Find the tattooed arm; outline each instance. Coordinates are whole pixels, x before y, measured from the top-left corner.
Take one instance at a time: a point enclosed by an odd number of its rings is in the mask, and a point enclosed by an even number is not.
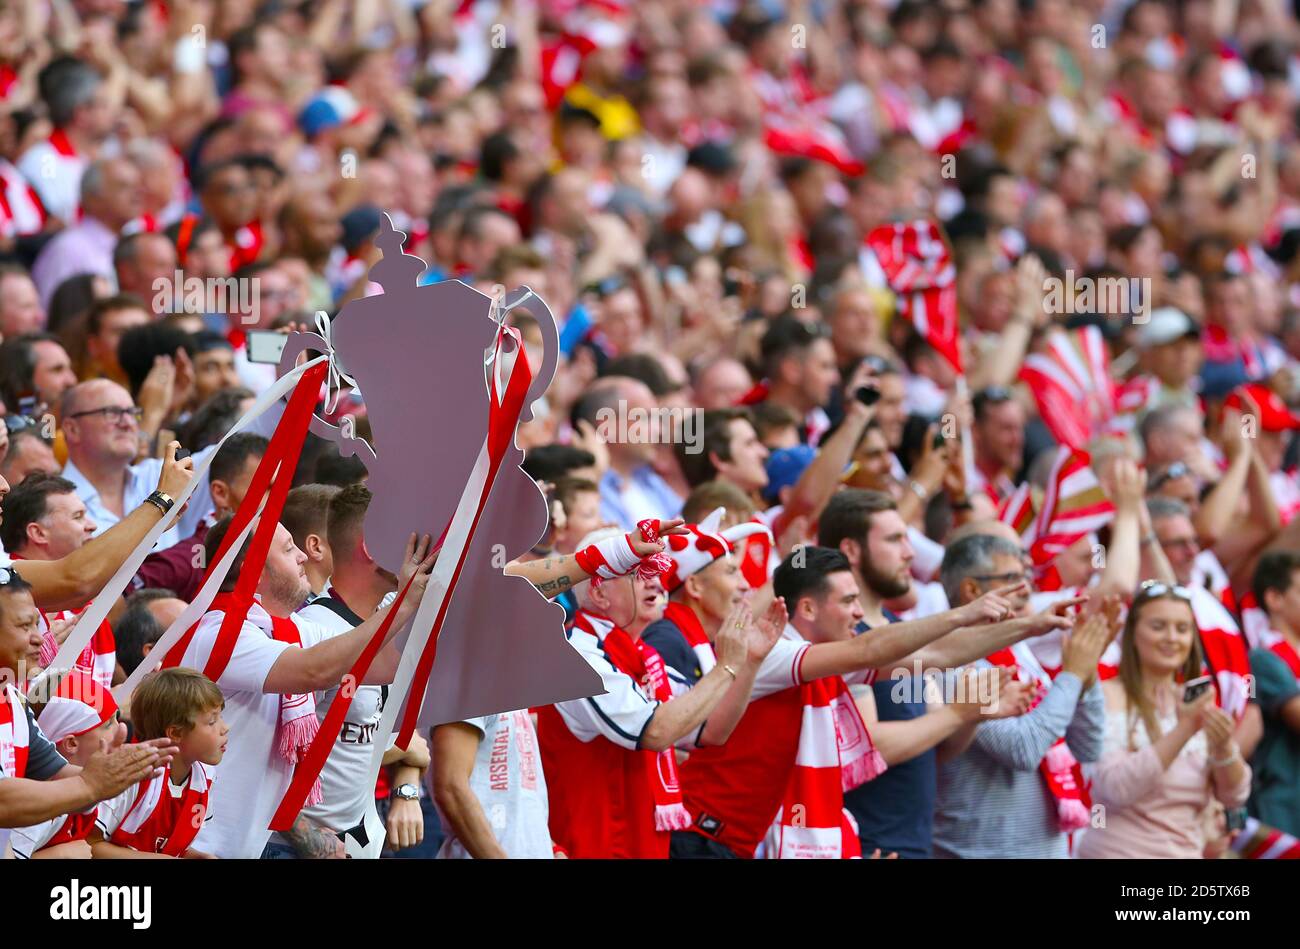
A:
[[[516,561],[506,565],[505,574],[515,576],[522,576],[534,585],[546,598],[555,598],[576,585],[589,579],[589,575],[579,566],[575,554],[522,562]]]
[[[346,859],[345,843],[339,836],[325,827],[300,814],[290,829],[282,834],[302,859]]]

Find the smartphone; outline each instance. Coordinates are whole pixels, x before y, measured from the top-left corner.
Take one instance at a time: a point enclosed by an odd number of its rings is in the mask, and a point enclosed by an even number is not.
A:
[[[278,365],[288,340],[287,334],[274,331],[260,330],[251,330],[246,335],[248,361],[252,363]]]
[[[1182,700],[1184,704],[1191,704],[1213,686],[1213,680],[1211,676],[1202,676],[1185,683],[1183,687],[1183,696]]]
[[[1226,829],[1230,832],[1236,832],[1245,829],[1246,826],[1248,813],[1246,808],[1230,808],[1225,810],[1225,817]]]

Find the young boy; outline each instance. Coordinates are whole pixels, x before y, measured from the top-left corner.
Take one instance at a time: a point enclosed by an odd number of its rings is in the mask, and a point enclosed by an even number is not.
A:
[[[90,673],[74,670],[63,678],[37,718],[41,730],[70,764],[83,767],[97,751],[107,752],[121,744],[125,736],[125,726],[119,722],[118,709],[111,694]],[[95,823],[96,807],[92,806],[89,811],[58,816],[34,825],[13,830],[11,841],[15,858],[91,858],[91,851],[86,840]]]
[[[138,741],[165,736],[180,747],[167,773],[148,779],[99,805],[95,826],[88,838],[95,858],[205,858],[210,856],[189,846],[206,820],[212,819],[208,804],[213,769],[223,759],[229,728],[223,720],[224,699],[217,686],[198,671],[180,667],[160,670],[146,677],[132,695],[131,716]]]

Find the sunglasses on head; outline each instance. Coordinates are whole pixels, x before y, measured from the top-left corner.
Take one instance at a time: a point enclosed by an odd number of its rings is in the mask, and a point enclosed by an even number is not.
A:
[[[1150,480],[1148,488],[1148,492],[1154,492],[1169,481],[1178,479],[1189,475],[1191,471],[1186,462],[1178,461],[1170,465]]]
[[[37,426],[38,422],[37,420],[28,416],[19,414],[5,415],[3,420],[6,429],[9,434],[13,434],[20,431]]]
[[[1175,584],[1169,584],[1155,580],[1146,580],[1139,585],[1138,596],[1144,599],[1148,599],[1171,595],[1190,602],[1192,595],[1189,589],[1181,585]]]
[[[591,293],[603,300],[629,286],[627,281],[622,275],[611,275],[590,284],[585,288],[587,292]]]

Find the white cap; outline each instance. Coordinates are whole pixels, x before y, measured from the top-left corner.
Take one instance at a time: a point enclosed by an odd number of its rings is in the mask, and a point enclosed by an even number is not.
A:
[[[1138,348],[1145,349],[1166,344],[1188,336],[1199,336],[1199,327],[1193,319],[1182,311],[1173,307],[1161,307],[1152,312],[1148,321],[1140,327],[1137,342]]]

